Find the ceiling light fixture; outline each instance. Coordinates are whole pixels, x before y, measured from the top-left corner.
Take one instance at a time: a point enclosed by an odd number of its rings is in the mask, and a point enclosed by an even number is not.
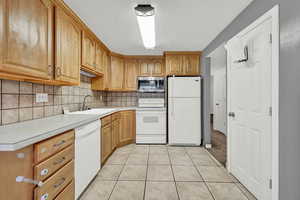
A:
[[[155,46],[155,11],[154,7],[149,4],[140,4],[135,7],[135,12],[137,16],[137,19],[140,31],[145,48],[149,49],[153,49]]]

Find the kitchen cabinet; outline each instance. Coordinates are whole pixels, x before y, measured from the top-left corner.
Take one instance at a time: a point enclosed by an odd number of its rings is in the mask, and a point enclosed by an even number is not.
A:
[[[110,76],[110,81],[109,90],[116,91],[121,91],[123,90],[124,76],[124,59],[116,56],[111,56],[111,64],[109,76]]]
[[[53,70],[53,15],[53,6],[50,0],[2,0],[0,4],[0,68],[1,76],[5,78],[9,77],[15,79],[19,74],[29,78],[31,77],[41,79],[51,79]]]
[[[83,67],[83,69],[92,70],[92,71],[96,69],[96,43],[94,39],[94,38],[84,31],[82,31],[82,49],[81,56],[82,54],[81,64]]]
[[[125,69],[124,80],[125,78],[124,86],[124,90],[132,91],[136,91],[137,89],[137,82],[138,70],[139,64],[138,66],[138,61],[134,59],[126,59],[125,62]]]
[[[110,58],[107,51],[102,49],[102,69],[99,70],[98,71],[102,70],[103,72],[102,76],[93,78],[92,79],[91,86],[93,91],[94,90],[103,91],[108,90],[110,82]]]
[[[183,74],[186,75],[199,75],[200,73],[200,55],[185,55],[184,57],[183,55],[182,66]]]
[[[195,75],[200,75],[200,52],[166,52],[165,54],[166,70],[166,74],[169,75],[180,75],[184,76]]]
[[[164,76],[164,71],[165,73],[163,59],[143,59],[141,60],[140,61],[140,76]]]
[[[120,122],[121,126],[119,136],[119,145],[121,146],[127,144],[129,144],[135,142],[136,133],[135,126],[136,126],[135,124],[136,120],[135,111],[122,111],[121,113],[121,117]]]
[[[116,149],[119,144],[119,140],[120,128],[120,113],[115,113],[117,114],[113,114],[112,119],[112,151]]]
[[[101,161],[102,163],[106,161],[106,160],[110,155],[112,152],[112,136],[111,131],[112,133],[111,129],[112,131],[111,121],[110,123],[106,125],[101,128]]]
[[[96,45],[95,62],[95,69],[97,73],[103,74],[104,72],[104,66],[106,61],[104,61],[105,57],[103,55],[104,51],[100,45],[100,44],[97,43]]]
[[[18,200],[22,199],[23,200],[33,200],[33,195],[34,185],[32,184],[20,183],[16,182],[16,176],[23,176],[30,179],[33,179],[33,172],[32,168],[33,164],[33,146],[29,146],[18,151],[8,152],[0,152],[0,175],[1,179],[0,186],[0,199]],[[22,155],[22,157],[19,156]]]
[[[69,83],[75,85],[79,85],[80,81],[80,68],[81,64],[80,60],[81,50],[81,32],[77,25],[72,18],[68,15],[60,8],[58,6],[55,10],[56,40],[55,74],[55,79],[60,81]]]
[[[45,197],[50,200],[55,199],[56,196],[60,196],[66,186],[73,182],[74,178],[74,130],[68,131],[59,135],[45,140],[16,151],[6,152],[0,152],[0,176],[2,179],[0,183],[0,199],[19,200],[33,200],[46,199]],[[21,182],[16,182],[16,177],[22,176],[28,179],[40,181],[43,181],[43,185],[39,187],[33,184]],[[69,190],[70,192],[69,196],[74,196],[74,190]],[[70,140],[64,140],[67,138],[72,138]]]

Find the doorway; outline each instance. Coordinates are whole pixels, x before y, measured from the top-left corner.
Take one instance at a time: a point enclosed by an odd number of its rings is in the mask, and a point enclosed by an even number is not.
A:
[[[210,54],[211,66],[211,73],[210,77],[211,83],[211,109],[210,107],[211,115],[211,119],[212,135],[211,140],[212,148],[209,150],[216,159],[224,166],[226,166],[227,158],[227,108],[227,71],[226,73],[227,67],[227,54],[225,48],[223,44]]]

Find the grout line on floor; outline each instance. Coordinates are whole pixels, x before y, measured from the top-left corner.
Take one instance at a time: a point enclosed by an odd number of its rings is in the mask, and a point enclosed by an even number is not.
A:
[[[122,165],[122,169],[121,169],[119,174],[113,187],[113,188],[110,193],[108,200],[110,200],[112,194],[115,189],[117,184],[119,181],[120,176],[124,169],[127,161],[129,157],[129,155],[126,160],[124,165]],[[115,153],[114,151],[113,155]]]
[[[178,193],[177,185],[174,173],[173,168],[172,161],[171,163],[170,153],[168,149],[167,148],[168,156],[169,160],[172,173],[174,181],[176,192],[177,192],[178,200],[180,200],[179,191]],[[185,154],[186,152],[184,148]]]
[[[187,153],[189,158],[192,160],[193,165],[196,169],[201,178],[202,178],[203,182],[205,185],[211,196],[214,200],[216,200],[216,199],[213,194],[209,187],[208,186],[204,178],[198,169],[195,163],[194,162],[194,161],[189,153]],[[201,148],[200,146],[199,148]]]
[[[148,154],[147,161],[146,174],[144,188],[143,200],[145,200],[146,192],[147,180],[148,172],[149,160],[150,146],[148,146],[148,152],[147,156]]]

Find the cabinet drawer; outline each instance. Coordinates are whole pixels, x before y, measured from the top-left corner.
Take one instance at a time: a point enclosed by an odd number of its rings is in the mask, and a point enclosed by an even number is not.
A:
[[[74,181],[72,181],[59,195],[54,199],[57,200],[74,200],[75,198],[75,192],[74,185]]]
[[[102,127],[106,126],[106,125],[111,123],[111,120],[112,118],[110,114],[109,116],[107,116],[103,118],[101,118],[101,123]]]
[[[47,180],[42,187],[37,187],[35,190],[35,200],[42,200],[46,199],[49,200],[53,200],[56,196],[58,194],[73,180],[74,174],[74,161],[71,161],[65,166],[48,179]]]
[[[121,115],[120,113],[116,113],[112,115],[112,121],[114,121],[120,119]]]
[[[74,158],[74,145],[72,145],[51,157],[43,162],[39,164],[34,167],[34,172],[35,180],[38,180],[43,181],[51,175],[56,171],[67,163]]]
[[[55,153],[59,151],[68,146],[74,142],[74,130],[73,130],[62,134],[49,139],[36,144],[35,145],[35,163],[38,163],[49,157]]]

